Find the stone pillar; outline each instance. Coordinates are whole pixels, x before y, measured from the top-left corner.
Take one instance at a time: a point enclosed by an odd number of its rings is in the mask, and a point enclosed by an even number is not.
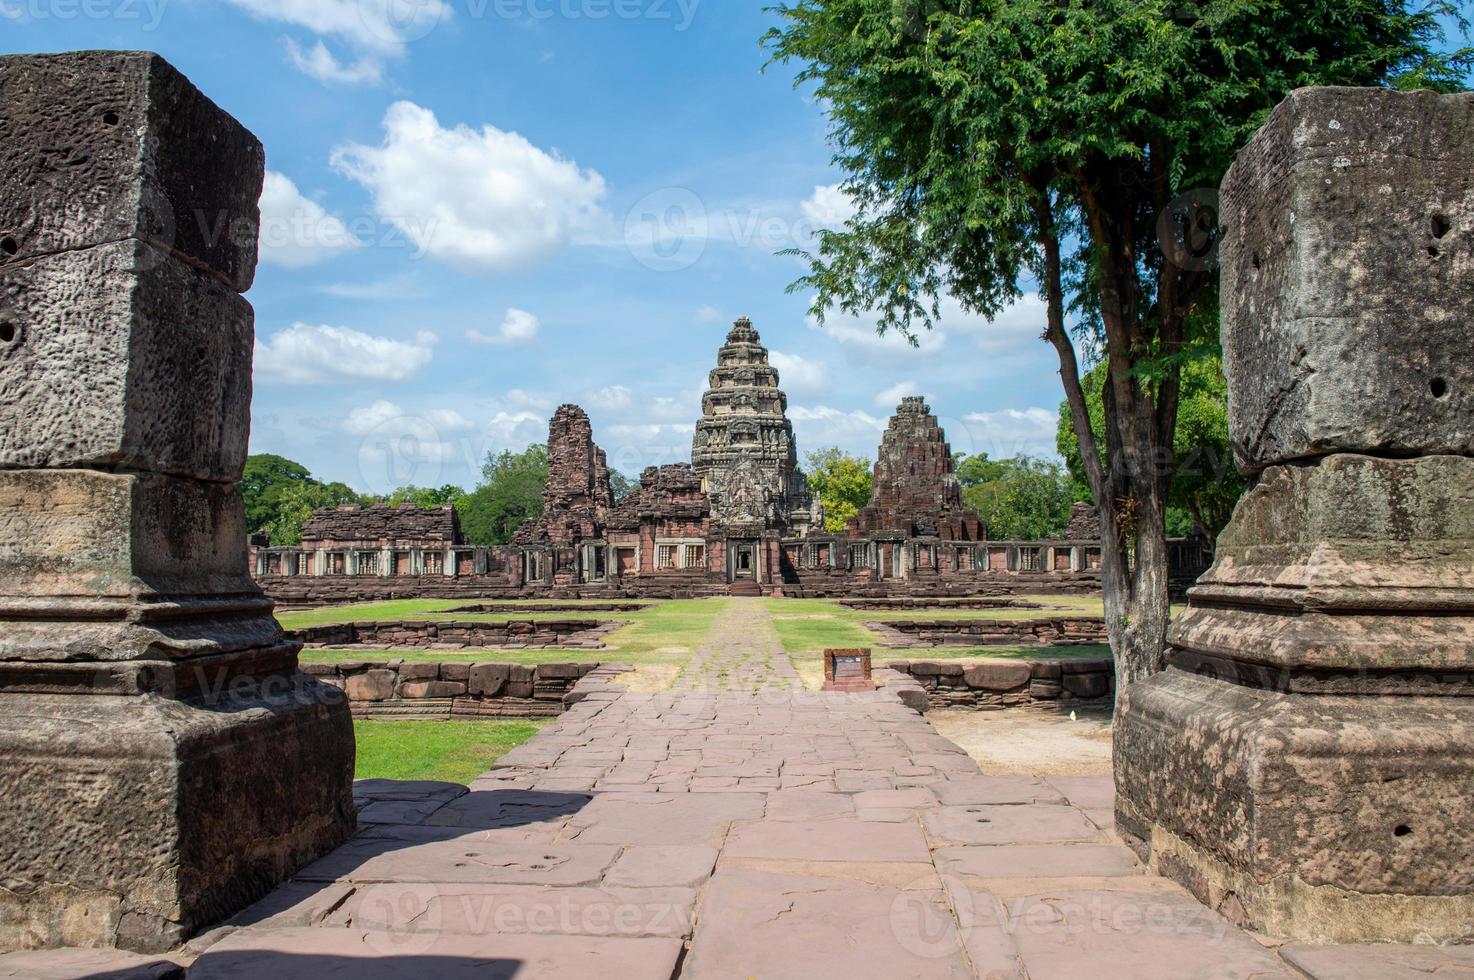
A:
[[[1172,625],[1172,668],[1123,692],[1116,728],[1117,827],[1151,864],[1236,921],[1274,935],[1312,941],[1467,942],[1474,938],[1474,359],[1470,355],[1469,311],[1474,308],[1474,97],[1327,87],[1297,91],[1278,107],[1229,172],[1223,184],[1222,324],[1233,439],[1239,467],[1256,480],[1218,543],[1215,563],[1191,593],[1191,608]]]
[[[162,951],[240,909],[351,834],[354,744],[347,706],[338,693],[297,671],[298,644],[286,640],[248,570],[243,504],[238,491],[248,440],[254,314],[240,294],[252,284],[264,159],[260,143],[161,59],[148,54],[92,52],[0,58],[0,440],[0,878],[0,949],[75,945]]]

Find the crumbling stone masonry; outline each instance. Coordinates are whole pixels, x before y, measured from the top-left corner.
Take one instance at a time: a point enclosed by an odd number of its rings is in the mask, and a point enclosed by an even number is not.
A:
[[[1296,91],[1280,105],[1233,166],[1223,184],[1223,335],[1237,463],[1256,481],[1218,542],[1216,562],[1191,593],[1191,607],[1171,628],[1172,668],[1123,692],[1116,729],[1117,826],[1122,835],[1156,868],[1238,922],[1271,934],[1313,941],[1467,942],[1474,938],[1474,438],[1474,361],[1469,352],[1469,312],[1474,303],[1474,96],[1327,88]]]
[[[247,571],[243,503],[233,484],[241,478],[248,440],[253,313],[241,294],[253,281],[264,158],[260,143],[160,58],[149,54],[93,52],[0,58],[0,382],[0,807],[0,950],[65,945],[163,950],[254,901],[299,867],[342,842],[352,830],[353,735],[342,695],[297,671],[298,644],[286,640]]]

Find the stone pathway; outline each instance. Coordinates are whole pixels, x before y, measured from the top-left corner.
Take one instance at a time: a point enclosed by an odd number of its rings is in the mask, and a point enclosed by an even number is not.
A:
[[[188,978],[307,977],[688,978],[1134,978],[1374,978],[1474,976],[1474,949],[1266,947],[1161,878],[1145,875],[1113,837],[1110,777],[988,777],[958,748],[890,694],[820,694],[802,691],[759,600],[733,600],[674,691],[660,694],[595,694],[466,788],[444,784],[363,783],[360,835],[230,924],[190,944]],[[168,960],[86,951],[0,956],[0,977],[167,976],[179,968]]]

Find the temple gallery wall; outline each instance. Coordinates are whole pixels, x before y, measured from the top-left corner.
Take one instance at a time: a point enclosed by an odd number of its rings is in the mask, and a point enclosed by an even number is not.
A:
[[[1099,591],[1100,527],[1089,506],[1080,505],[1060,539],[1043,541],[993,540],[977,514],[966,510],[947,437],[921,397],[905,397],[890,421],[878,450],[871,501],[841,534],[825,533],[821,508],[807,488],[777,371],[751,322],[737,320],[717,354],[693,440],[692,462],[645,470],[637,490],[615,503],[605,453],[593,442],[591,420],[578,405],[561,406],[548,430],[549,470],[542,518],[521,528],[510,546],[478,549],[464,543],[453,508],[379,507],[319,511],[304,527],[301,547],[275,547],[259,536],[252,541],[251,570],[263,589],[277,601],[308,604],[392,597],[480,595],[533,597],[624,594],[651,598],[727,594],[811,596],[928,596]],[[1170,541],[1173,576],[1180,591],[1207,567],[1212,545],[1194,537]]]

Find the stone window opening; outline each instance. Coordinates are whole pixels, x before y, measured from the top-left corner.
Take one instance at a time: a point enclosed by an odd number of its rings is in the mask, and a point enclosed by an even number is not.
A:
[[[443,573],[444,568],[443,561],[443,557],[439,552],[427,552],[423,553],[423,574],[430,575],[438,575]]]
[[[657,568],[663,570],[674,569],[676,566],[676,545],[657,545]]]
[[[850,563],[852,568],[859,569],[865,569],[870,567],[868,548],[866,545],[852,545],[850,548]]]
[[[1018,570],[1024,572],[1042,572],[1044,564],[1042,549],[1035,547],[1020,547],[1018,551]]]
[[[346,574],[346,566],[347,562],[345,553],[331,553],[326,557],[327,567],[324,572],[329,575],[342,575]]]
[[[311,575],[312,561],[311,556],[304,554],[298,554],[296,557],[296,573],[299,575]]]
[[[693,544],[685,547],[683,567],[688,568],[700,568],[704,567],[706,562],[705,549],[705,545],[697,545]]]
[[[528,553],[526,557],[527,569],[527,577],[529,581],[542,581],[544,577],[542,563],[540,553]]]
[[[360,552],[357,557],[357,573],[361,576],[374,576],[378,574],[379,566],[379,556],[377,552]]]
[[[971,570],[973,567],[973,553],[971,549],[965,548],[958,548],[955,554],[955,568],[959,571]]]

